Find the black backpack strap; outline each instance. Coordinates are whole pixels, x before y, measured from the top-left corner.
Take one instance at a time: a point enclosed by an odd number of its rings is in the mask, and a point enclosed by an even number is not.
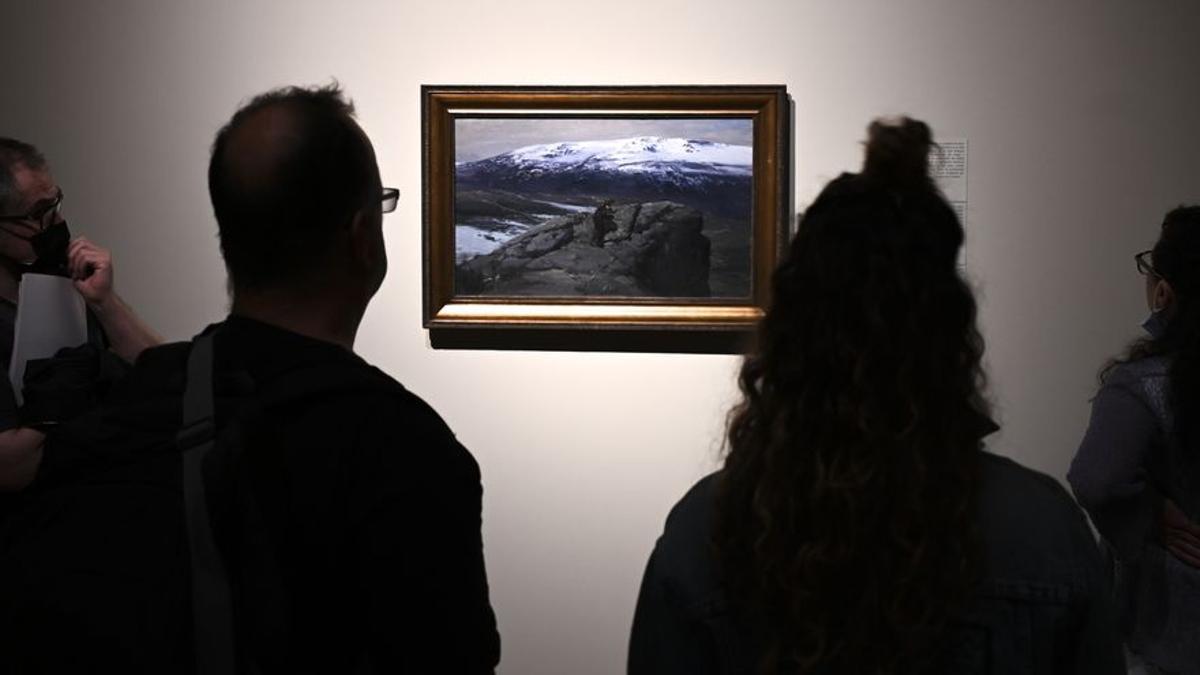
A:
[[[213,341],[211,335],[202,335],[194,341],[188,361],[187,381],[183,397],[183,425],[176,438],[181,454],[183,492],[191,563],[194,650],[197,675],[233,674],[236,670],[234,642],[232,596],[227,572],[215,542],[208,507],[202,468],[204,459],[213,450],[215,439],[213,388]]]
[[[255,419],[251,409],[260,414],[319,398],[369,392],[377,395],[403,396],[404,389],[369,371],[348,374],[344,366],[301,365],[254,385],[254,405],[243,407],[222,433],[221,448],[217,447],[214,401],[212,334],[196,337],[188,361],[187,381],[183,399],[183,425],[176,439],[182,455],[185,506],[192,567],[192,594],[196,675],[235,673],[237,665],[235,617],[231,575],[237,576],[242,592],[249,594],[244,619],[252,645],[248,662],[243,663],[251,674],[259,672],[259,659],[286,664],[286,629],[290,614],[290,600],[275,553],[266,536],[266,521],[246,468],[244,438],[227,432],[242,430]],[[211,455],[209,480],[225,481],[224,498],[230,499],[239,521],[239,560],[230,570],[216,545],[202,463]],[[218,503],[218,512],[231,505]]]

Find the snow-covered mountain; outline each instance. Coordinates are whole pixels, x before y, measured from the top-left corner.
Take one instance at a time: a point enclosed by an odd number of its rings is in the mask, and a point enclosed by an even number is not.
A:
[[[490,189],[609,198],[629,198],[642,199],[691,197],[693,201],[720,205],[722,210],[744,211],[749,205],[753,155],[751,147],[680,138],[636,137],[614,140],[566,142],[528,146],[488,158],[459,164],[456,168],[456,179],[460,189]]]
[[[521,148],[490,159],[520,165],[532,170],[552,171],[571,170],[582,167],[629,172],[653,171],[665,165],[676,164],[698,173],[736,174],[751,175],[752,150],[750,146],[730,145],[708,141],[657,137],[637,137],[627,139],[534,145]]]

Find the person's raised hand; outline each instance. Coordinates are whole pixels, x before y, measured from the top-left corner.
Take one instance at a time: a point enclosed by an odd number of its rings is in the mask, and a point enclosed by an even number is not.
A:
[[[68,250],[68,270],[80,295],[92,306],[103,305],[113,293],[113,275],[112,260],[110,251],[91,242],[82,236],[71,241]]]

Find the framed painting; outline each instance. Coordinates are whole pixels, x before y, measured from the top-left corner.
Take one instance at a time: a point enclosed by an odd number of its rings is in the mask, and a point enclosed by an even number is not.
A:
[[[784,86],[568,87],[483,87],[423,86],[422,90],[423,168],[424,325],[436,335],[468,330],[481,347],[503,339],[504,330],[551,331],[553,344],[569,339],[575,349],[606,330],[632,334],[744,332],[752,329],[767,307],[770,277],[788,235],[790,188],[790,103]]]

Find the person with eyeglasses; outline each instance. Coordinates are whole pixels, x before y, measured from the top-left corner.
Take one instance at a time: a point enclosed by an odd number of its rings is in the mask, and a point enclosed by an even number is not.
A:
[[[70,277],[89,308],[89,341],[108,348],[130,364],[147,347],[161,343],[161,338],[138,317],[114,289],[111,252],[81,237],[71,239],[62,211],[63,191],[58,186],[43,155],[32,145],[12,138],[0,137],[0,363],[6,370],[12,355],[20,280],[25,272],[57,274]],[[40,462],[44,438],[42,431],[24,426],[7,376],[0,385],[0,492],[23,489],[33,480]]]
[[[189,342],[150,348],[97,411],[58,430],[37,483],[44,492],[14,515],[15,528],[0,541],[0,660],[14,672],[371,673],[492,673],[499,660],[499,638],[488,592],[481,533],[482,489],[479,465],[431,406],[354,352],[359,324],[387,272],[383,215],[396,209],[399,191],[383,187],[373,145],[354,118],[354,107],[336,86],[271,90],[248,101],[215,136],[207,179],[231,296],[230,315]]]
[[[1085,508],[1106,545],[1131,662],[1145,673],[1200,673],[1200,528],[1195,524],[1200,518],[1200,206],[1180,206],[1166,214],[1155,246],[1134,256],[1137,271],[1144,277],[1146,301],[1151,314],[1142,325],[1147,334],[1103,368],[1088,427],[1066,477],[1080,504]]]

